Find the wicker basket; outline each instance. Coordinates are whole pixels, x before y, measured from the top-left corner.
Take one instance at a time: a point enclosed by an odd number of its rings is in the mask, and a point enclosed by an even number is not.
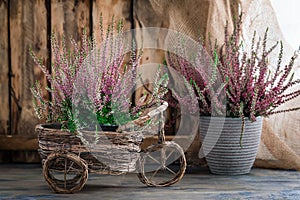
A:
[[[141,132],[120,133],[114,132],[98,132],[97,135],[99,138],[99,143],[95,145],[91,148],[81,140],[77,133],[71,133],[66,130],[62,130],[58,125],[48,124],[36,126],[36,130],[39,140],[39,152],[43,163],[52,152],[70,152],[80,156],[87,164],[90,171],[97,172],[102,174],[106,172],[110,174],[115,171],[116,173],[125,172],[131,172],[136,170],[136,162],[139,158],[141,147],[140,147],[143,138]],[[91,131],[84,131],[85,137],[93,137],[95,133]]]

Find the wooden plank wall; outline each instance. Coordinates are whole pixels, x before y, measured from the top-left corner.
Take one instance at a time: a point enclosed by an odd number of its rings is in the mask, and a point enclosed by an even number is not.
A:
[[[50,67],[51,65],[50,38],[51,32],[54,31],[60,40],[64,34],[67,38],[72,37],[79,42],[84,28],[86,29],[88,34],[96,33],[98,39],[100,14],[102,13],[105,27],[110,23],[113,15],[115,20],[124,19],[125,31],[137,26],[135,24],[137,15],[133,14],[134,10],[134,4],[143,2],[132,0],[76,0],[72,1],[52,0],[0,0],[0,99],[0,162],[32,162],[39,161],[39,157],[36,153],[37,143],[37,138],[34,132],[34,127],[39,121],[35,115],[32,104],[32,97],[30,88],[37,79],[44,85],[48,84],[42,72],[34,63],[29,53],[30,46],[38,56],[43,58],[43,62]],[[146,63],[150,56],[156,57],[153,52],[142,61]],[[67,49],[71,46],[67,39]],[[156,25],[160,26],[160,21]]]
[[[35,115],[32,105],[32,97],[30,89],[36,79],[45,84],[46,84],[41,71],[34,63],[29,53],[30,46],[36,54],[43,58],[45,63],[48,56],[47,41],[47,15],[45,3],[41,0],[24,0],[26,1],[10,0],[10,36],[11,58],[11,70],[13,75],[11,78],[12,87],[11,88],[11,98],[12,104],[11,111],[12,115],[11,124],[11,134],[16,135],[16,134],[31,135],[34,133],[34,127],[31,125],[38,123],[38,121]]]
[[[90,27],[91,23],[90,14],[90,6],[91,2],[89,0],[73,1],[63,1],[51,0],[51,30],[53,30],[58,37],[58,40],[61,40],[61,36],[66,35],[66,46],[68,50],[71,46],[70,41],[67,37],[73,37],[76,41],[80,41],[80,38],[83,33],[83,30],[86,29],[88,35],[90,32]]]

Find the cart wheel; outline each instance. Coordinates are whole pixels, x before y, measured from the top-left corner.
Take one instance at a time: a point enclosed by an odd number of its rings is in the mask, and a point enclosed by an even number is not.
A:
[[[166,142],[163,144],[157,144],[149,147],[141,154],[140,163],[140,170],[138,174],[140,181],[148,186],[169,186],[179,181],[183,176],[185,172],[186,166],[186,159],[183,151],[181,147],[177,144],[173,142]],[[175,164],[178,162],[179,166]]]
[[[78,156],[74,154],[65,152],[54,152],[49,155],[46,160],[43,166],[43,174],[45,179],[51,188],[57,193],[74,193],[80,191],[86,183],[88,176],[88,168],[86,163]]]

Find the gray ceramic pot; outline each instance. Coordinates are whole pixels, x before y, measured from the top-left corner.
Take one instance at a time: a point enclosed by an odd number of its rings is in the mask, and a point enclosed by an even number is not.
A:
[[[236,118],[206,117],[200,116],[200,133],[202,144],[202,152],[206,158],[210,171],[215,174],[228,175],[237,175],[249,173],[254,162],[259,146],[262,128],[262,117],[258,117],[256,122],[251,122],[247,117],[245,120],[245,127],[241,142],[240,143],[241,136],[242,118]]]

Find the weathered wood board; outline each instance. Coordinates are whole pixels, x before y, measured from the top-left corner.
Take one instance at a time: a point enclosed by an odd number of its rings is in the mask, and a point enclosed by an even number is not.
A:
[[[54,32],[60,42],[63,36],[64,36],[66,40],[66,48],[69,49],[71,48],[70,38],[72,38],[76,41],[79,41],[85,29],[88,36],[90,33],[90,0],[70,1],[63,1],[51,0],[51,19],[47,19],[51,21],[51,32]]]
[[[0,19],[1,23],[0,30],[0,111],[0,135],[4,135],[9,134],[9,111],[10,113],[9,106],[9,53],[8,46],[9,48],[8,39],[8,0],[3,0],[1,1],[0,2]]]
[[[17,136],[0,136],[0,150],[8,150],[19,151],[19,150],[23,151],[32,150],[30,151],[39,149],[38,148],[38,141],[35,135],[31,135],[27,136],[15,135]]]
[[[41,0],[28,0],[24,1],[12,0],[10,3],[10,14],[9,18],[10,22],[11,59],[12,77],[11,99],[12,103],[11,111],[12,109],[12,134],[16,134],[29,135],[34,134],[34,126],[38,121],[32,105],[32,96],[29,88],[31,87],[37,79],[44,85],[46,84],[45,79],[41,71],[34,63],[29,53],[30,46],[34,52],[40,57],[47,58],[48,54],[47,45],[47,17],[45,1]]]
[[[94,31],[96,41],[99,42],[101,41],[100,32],[100,25],[99,27],[101,13],[102,15],[104,32],[107,28],[109,24],[111,24],[113,17],[116,22],[120,20],[123,20],[124,26],[124,30],[129,30],[131,27],[130,17],[131,1],[125,0],[93,0],[92,17],[93,29],[93,33]]]

